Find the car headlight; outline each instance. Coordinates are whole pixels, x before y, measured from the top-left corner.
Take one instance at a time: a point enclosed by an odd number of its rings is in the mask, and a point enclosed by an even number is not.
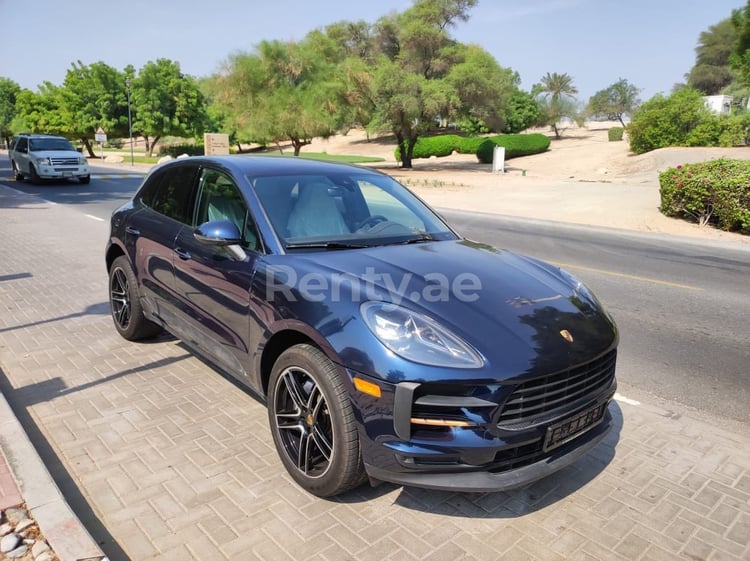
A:
[[[78,165],[86,165],[87,163],[87,161],[85,157],[79,157],[78,163],[80,164]]]
[[[36,159],[37,166],[38,165],[51,165],[51,161],[49,157],[41,157]]]
[[[417,363],[440,367],[457,368],[481,368],[484,364],[482,357],[472,347],[434,320],[424,315],[391,303],[376,301],[369,301],[360,305],[360,312],[366,324],[380,342],[393,352],[403,358]]]

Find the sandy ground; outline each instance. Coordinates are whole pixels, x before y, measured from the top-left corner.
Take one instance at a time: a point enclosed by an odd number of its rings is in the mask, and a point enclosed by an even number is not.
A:
[[[327,139],[315,139],[311,145],[303,148],[302,152],[326,152],[330,154],[356,154],[384,157],[386,162],[374,166],[394,176],[433,206],[446,209],[456,209],[641,231],[674,234],[750,244],[748,237],[665,217],[657,210],[660,203],[658,173],[679,164],[703,161],[723,157],[750,160],[750,148],[667,148],[640,155],[630,154],[628,142],[608,142],[607,129],[614,123],[593,123],[584,128],[565,129],[562,140],[552,140],[550,150],[543,154],[508,160],[505,173],[493,174],[491,165],[478,163],[475,156],[455,154],[445,158],[415,161],[413,170],[400,169],[393,155],[395,144],[393,137],[367,138],[361,130]]]

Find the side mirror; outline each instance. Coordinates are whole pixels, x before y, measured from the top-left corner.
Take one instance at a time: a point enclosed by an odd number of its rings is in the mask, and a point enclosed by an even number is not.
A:
[[[208,245],[219,246],[227,246],[241,244],[241,235],[239,230],[235,224],[227,220],[216,220],[206,222],[200,225],[194,232],[194,237],[200,242]]]

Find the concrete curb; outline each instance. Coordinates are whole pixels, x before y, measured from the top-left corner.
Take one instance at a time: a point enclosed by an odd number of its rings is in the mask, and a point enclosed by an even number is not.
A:
[[[4,396],[0,391],[0,446],[28,510],[32,515],[46,539],[60,561],[107,561],[105,555],[70,508]]]

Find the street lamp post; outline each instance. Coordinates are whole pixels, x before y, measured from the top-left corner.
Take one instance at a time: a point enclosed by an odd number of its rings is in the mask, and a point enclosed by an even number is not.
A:
[[[129,134],[130,142],[130,146],[131,166],[135,165],[134,164],[133,146],[132,123],[131,113],[130,92],[130,88],[131,82],[129,78],[126,78],[125,82],[127,95],[128,115]]]

